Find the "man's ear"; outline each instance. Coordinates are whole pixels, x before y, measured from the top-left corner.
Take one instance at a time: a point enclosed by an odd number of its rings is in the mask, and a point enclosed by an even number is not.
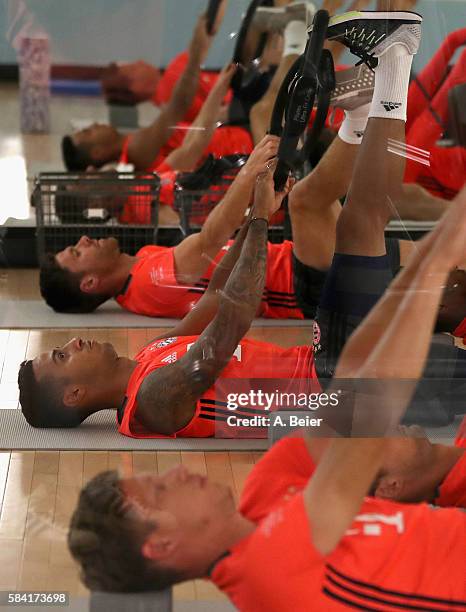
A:
[[[399,499],[401,494],[403,484],[401,477],[390,476],[382,476],[378,482],[374,493],[375,497],[395,500]]]
[[[176,539],[171,534],[163,535],[156,531],[155,531],[148,536],[143,545],[141,550],[142,554],[146,559],[158,562],[166,560],[170,557],[175,550],[177,545]]]
[[[85,274],[82,278],[80,282],[80,290],[84,293],[88,293],[90,294],[97,293],[100,285],[99,279],[97,275],[93,274]]]
[[[69,384],[65,387],[63,397],[63,402],[65,406],[70,407],[79,407],[82,403],[86,395],[86,391],[84,387]]]

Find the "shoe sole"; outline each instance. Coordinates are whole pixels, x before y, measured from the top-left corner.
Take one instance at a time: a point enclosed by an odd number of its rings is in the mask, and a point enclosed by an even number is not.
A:
[[[330,19],[328,27],[348,21],[363,19],[384,20],[402,20],[410,22],[422,22],[423,18],[420,14],[413,12],[394,11],[394,12],[363,11],[362,11],[351,11],[339,16],[335,16]]]
[[[394,12],[362,11],[352,11],[339,16],[332,17],[329,22],[328,28],[345,23],[351,24],[352,21],[371,20],[380,20],[399,21],[404,22],[402,26],[388,36],[379,44],[372,49],[371,55],[374,57],[380,57],[396,44],[403,44],[408,50],[410,54],[415,55],[419,47],[421,35],[421,24],[423,20],[422,16],[414,12],[406,12],[402,11]],[[333,40],[330,35],[327,40]],[[308,31],[312,33],[312,26]]]

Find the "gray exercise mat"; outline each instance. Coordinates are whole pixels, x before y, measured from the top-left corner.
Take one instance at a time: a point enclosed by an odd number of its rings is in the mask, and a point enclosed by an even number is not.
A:
[[[28,425],[19,409],[0,409],[0,450],[94,450],[127,451],[261,451],[268,448],[270,443],[265,439],[217,439],[189,438],[167,439],[152,439],[142,440],[129,438],[118,433],[116,423],[116,415],[114,411],[102,411],[91,416],[79,427],[72,429],[37,429]]]
[[[0,307],[0,328],[13,329],[46,329],[53,328],[57,329],[68,328],[129,328],[172,327],[178,323],[179,319],[154,318],[137,315],[123,310],[115,301],[109,301],[98,308],[94,313],[86,314],[62,314],[54,312],[41,300],[2,300]],[[306,326],[312,329],[312,322],[308,320],[283,319],[258,319],[253,322],[253,327],[298,327]]]
[[[228,439],[196,438],[161,439],[132,439],[117,432],[115,411],[102,411],[91,416],[79,427],[72,429],[37,429],[28,425],[19,409],[0,409],[0,450],[98,450],[123,451],[264,451],[279,438],[272,435],[270,441],[263,439]],[[452,445],[462,419],[458,416],[455,421],[446,427],[436,428],[427,428],[427,434],[432,442]],[[284,435],[291,432],[284,429]]]

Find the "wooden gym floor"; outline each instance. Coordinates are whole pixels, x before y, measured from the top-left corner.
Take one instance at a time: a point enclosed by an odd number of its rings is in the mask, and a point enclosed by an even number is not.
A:
[[[67,590],[73,595],[83,595],[86,591],[79,581],[77,570],[67,550],[65,541],[67,525],[81,486],[98,472],[123,466],[127,472],[139,473],[146,470],[160,472],[181,462],[190,468],[231,486],[237,500],[248,473],[260,455],[256,453],[246,453],[114,452],[38,452],[0,452],[0,590],[14,589],[23,590]],[[0,330],[0,408],[18,408],[17,371],[21,361],[65,342],[74,336],[112,342],[120,355],[133,356],[143,346],[163,331],[155,329],[88,330]],[[3,270],[3,277],[0,281],[0,300],[6,296],[20,300],[37,296],[37,270]],[[301,328],[256,329],[251,332],[253,338],[272,341],[287,346],[308,342],[311,331]],[[175,599],[184,601],[225,599],[213,585],[203,581],[194,581],[175,587]]]

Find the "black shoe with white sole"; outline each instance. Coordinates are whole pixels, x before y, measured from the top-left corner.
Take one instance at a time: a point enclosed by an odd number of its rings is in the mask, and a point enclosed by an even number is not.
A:
[[[332,17],[329,22],[326,39],[339,42],[346,46],[349,50],[371,68],[377,66],[378,58],[388,51],[394,44],[403,44],[411,55],[415,55],[418,50],[421,38],[421,28],[422,18],[418,13],[397,11],[391,12],[363,11],[353,11],[338,16]]]

